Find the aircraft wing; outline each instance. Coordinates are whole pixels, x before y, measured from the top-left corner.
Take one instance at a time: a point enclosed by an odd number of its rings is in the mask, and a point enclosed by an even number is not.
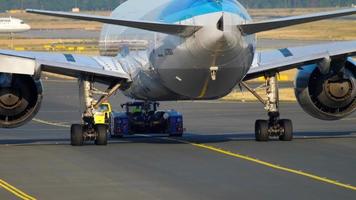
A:
[[[0,72],[5,73],[10,73],[30,75],[36,76],[42,71],[50,72],[73,77],[90,77],[97,81],[109,84],[116,81],[125,80],[130,81],[130,77],[123,69],[117,59],[111,57],[97,56],[73,55],[75,54],[36,52],[28,52],[4,50],[0,50]]]
[[[310,64],[319,63],[326,59],[328,60],[339,59],[345,59],[351,56],[356,56],[356,41],[349,41],[347,42],[338,42],[322,44],[300,47],[286,48],[275,50],[271,50],[256,52],[254,60],[251,68],[246,76],[244,80],[248,80],[256,78],[264,75],[270,73],[285,71],[291,69],[296,68]]]

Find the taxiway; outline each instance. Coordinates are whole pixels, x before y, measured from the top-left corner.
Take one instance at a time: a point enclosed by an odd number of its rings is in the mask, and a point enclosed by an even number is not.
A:
[[[355,115],[341,121],[333,122],[319,121],[305,114],[296,103],[282,103],[281,108],[282,116],[293,120],[297,139],[291,142],[282,142],[275,140],[265,143],[254,142],[253,123],[258,118],[267,118],[262,105],[256,103],[240,103],[216,101],[198,102],[177,102],[161,103],[161,109],[174,108],[184,114],[186,133],[183,138],[169,138],[162,135],[137,135],[122,139],[111,140],[109,145],[105,147],[90,145],[75,147],[69,146],[69,125],[79,121],[77,86],[75,81],[44,80],[45,95],[42,109],[34,121],[23,127],[12,130],[1,130],[0,139],[0,179],[33,198],[38,199],[190,199],[343,199],[356,199],[356,140]],[[0,181],[0,199],[23,199],[3,187]],[[111,100],[116,110],[120,109],[119,105],[128,99],[119,95]]]

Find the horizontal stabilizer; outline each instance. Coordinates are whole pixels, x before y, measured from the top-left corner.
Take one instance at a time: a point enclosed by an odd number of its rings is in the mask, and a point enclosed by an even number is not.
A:
[[[353,9],[347,9],[335,11],[327,12],[312,14],[297,16],[278,19],[268,21],[258,22],[240,25],[239,26],[244,35],[254,34],[260,32],[267,31],[275,29],[282,28],[295,25],[311,22],[327,19],[344,16],[355,14],[356,14],[356,8],[351,8]]]
[[[191,35],[203,27],[199,26],[188,25],[172,24],[162,23],[146,21],[139,21],[125,20],[117,19],[110,17],[100,16],[81,14],[77,14],[65,12],[48,11],[42,10],[27,9],[26,12],[31,13],[44,15],[51,16],[66,18],[82,20],[88,21],[99,22],[107,24],[117,25],[124,26],[132,28],[136,28],[145,30],[158,32],[167,34],[178,35],[186,37]]]

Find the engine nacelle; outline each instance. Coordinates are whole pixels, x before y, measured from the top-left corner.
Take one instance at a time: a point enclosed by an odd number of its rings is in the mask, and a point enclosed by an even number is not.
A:
[[[40,80],[36,80],[29,75],[9,74],[4,73],[0,73],[0,128],[15,128],[25,124],[33,118],[38,112],[41,105],[42,99],[42,95],[43,91],[42,84]]]
[[[333,75],[325,75],[316,64],[306,66],[299,70],[295,83],[295,94],[298,101],[301,106],[307,113],[316,118],[323,120],[339,120],[353,113],[356,109],[356,65],[350,58],[344,66],[336,66],[341,64],[331,63],[331,69],[342,69],[337,73],[333,73]]]

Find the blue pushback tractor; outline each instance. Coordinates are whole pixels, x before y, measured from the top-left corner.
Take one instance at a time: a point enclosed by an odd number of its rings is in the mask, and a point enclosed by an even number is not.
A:
[[[122,137],[126,135],[130,135],[138,133],[153,134],[167,134],[170,136],[182,137],[184,131],[183,124],[183,119],[182,114],[178,112],[173,110],[163,111],[157,110],[159,103],[153,102],[132,102],[130,103],[122,104],[121,107],[125,110],[122,112],[112,112],[110,121],[109,132],[112,137]]]

